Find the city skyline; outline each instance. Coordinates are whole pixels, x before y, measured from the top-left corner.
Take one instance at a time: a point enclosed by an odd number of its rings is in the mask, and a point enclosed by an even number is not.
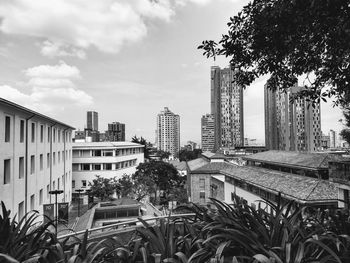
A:
[[[37,110],[53,118],[59,119],[80,130],[84,130],[86,110],[100,112],[99,127],[106,127],[109,122],[117,120],[126,124],[126,140],[130,140],[133,135],[141,136],[153,143],[154,136],[155,117],[160,108],[168,107],[181,116],[181,145],[189,140],[200,142],[201,126],[201,116],[210,112],[210,69],[214,62],[205,58],[197,47],[204,39],[217,39],[226,31],[229,18],[238,12],[248,1],[214,0],[162,1],[154,2],[146,0],[132,1],[110,1],[84,4],[58,0],[54,9],[60,12],[53,12],[45,1],[38,0],[34,2],[14,1],[0,3],[0,69],[2,73],[0,77],[0,96],[34,110]],[[243,92],[244,106],[244,136],[264,141],[263,87],[268,77],[262,77]],[[338,121],[341,117],[340,110],[321,103],[322,121],[321,128],[326,134],[331,129],[338,131],[342,128]],[[219,57],[215,64],[221,67],[228,66],[228,60]],[[21,23],[20,16],[29,19],[35,18],[36,23]],[[82,10],[88,12],[87,17]]]

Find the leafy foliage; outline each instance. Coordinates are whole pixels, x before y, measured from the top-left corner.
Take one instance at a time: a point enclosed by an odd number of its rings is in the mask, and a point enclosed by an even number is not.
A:
[[[162,190],[169,193],[170,189],[180,186],[183,182],[182,178],[179,176],[178,172],[175,167],[171,164],[161,161],[150,160],[152,161],[145,163],[140,163],[136,170],[135,174],[132,177],[136,186],[143,187],[146,192],[150,193],[155,192],[158,190]]]
[[[189,161],[198,158],[202,152],[202,150],[200,149],[194,149],[193,151],[186,149],[179,151],[179,160],[182,161]]]
[[[133,191],[133,182],[131,176],[124,174],[121,178],[117,180],[117,194],[120,195],[122,196],[120,197],[129,197],[132,195]]]
[[[296,77],[306,74],[305,80],[310,88],[302,91],[298,96],[307,97],[317,102],[334,96],[334,102],[338,105],[350,103],[350,91],[349,87],[350,79],[350,24],[348,19],[350,12],[348,1],[340,0],[296,0],[292,1],[278,0],[255,0],[246,5],[236,16],[231,17],[228,23],[228,33],[224,34],[218,44],[212,40],[203,42],[199,48],[204,50],[204,55],[215,58],[219,54],[230,58],[230,65],[235,71],[234,81],[243,86],[249,85],[260,76],[267,74],[272,75],[266,84],[272,89],[280,88],[286,89],[292,86],[296,81]],[[310,73],[314,73],[314,79],[309,78]]]
[[[132,138],[131,142],[136,143],[143,145],[144,145],[144,157],[147,161],[149,159],[150,153],[150,143],[146,141],[147,140],[142,137],[142,135],[139,139],[135,134]]]
[[[349,105],[348,109],[344,109],[343,113],[345,121],[344,119],[343,124],[347,127],[340,132],[340,136],[348,143],[350,144],[350,102]]]
[[[93,181],[89,183],[90,189],[90,194],[93,196],[100,198],[101,202],[107,200],[116,192],[117,186],[116,180],[113,178],[105,178],[98,175],[96,175],[96,177]]]

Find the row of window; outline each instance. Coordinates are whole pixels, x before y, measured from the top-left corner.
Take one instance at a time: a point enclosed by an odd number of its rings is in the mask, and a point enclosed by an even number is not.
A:
[[[4,184],[9,184],[11,181],[11,159],[5,159],[4,161],[4,165],[3,180]],[[19,157],[18,160],[18,178],[20,179],[24,177],[24,168],[25,170],[24,161],[24,157]],[[35,164],[35,155],[31,155],[30,158],[30,174],[34,174],[36,169]],[[42,171],[44,166],[43,154],[39,154],[39,167],[40,171]],[[47,168],[51,167],[50,166],[50,153],[47,153]],[[67,161],[68,157],[66,149],[66,154],[63,150],[62,153],[62,162],[64,159],[66,155],[66,159]],[[54,151],[52,161],[53,161],[53,165],[56,165],[56,154]],[[57,160],[59,164],[61,161],[61,152],[57,152],[58,157]],[[69,151],[69,158],[71,158],[71,151]]]
[[[73,164],[72,170],[75,171],[90,171],[109,170],[116,170],[134,166],[136,166],[137,159],[133,159],[133,160],[124,161],[120,162],[112,163],[89,164]]]
[[[123,149],[119,149],[113,150],[115,149],[101,150],[73,150],[73,157],[102,157],[100,156],[107,157],[111,157],[129,155],[143,153],[143,148],[127,148]]]
[[[67,142],[71,142],[71,132],[66,132],[62,130],[55,128],[47,127],[47,142],[50,142],[51,134],[51,130],[53,131],[52,134],[52,141],[55,142],[57,137],[57,142],[60,143],[62,137],[62,142],[66,141]],[[10,142],[11,140],[11,117],[9,116],[5,116],[5,142]],[[20,135],[19,138],[19,142],[22,143],[24,142],[25,130],[25,120],[20,120],[19,131]],[[32,121],[30,128],[31,133],[30,140],[33,144],[35,142],[36,138],[37,128],[37,124],[33,122]],[[39,131],[40,135],[40,142],[43,143],[44,141],[44,131],[45,127],[41,123]]]

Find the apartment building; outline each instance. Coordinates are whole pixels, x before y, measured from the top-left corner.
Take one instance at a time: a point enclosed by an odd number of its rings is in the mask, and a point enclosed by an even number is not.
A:
[[[168,107],[165,107],[163,111],[160,112],[157,116],[157,127],[156,134],[157,148],[164,151],[169,152],[174,156],[180,151],[180,116],[170,111]]]
[[[7,100],[0,98],[0,200],[4,202],[7,208],[11,210],[13,215],[17,214],[19,219],[26,213],[32,210],[36,210],[43,215],[43,205],[53,203],[55,198],[49,194],[49,191],[59,189],[65,192],[57,197],[59,202],[71,202],[72,156],[72,132],[75,128],[37,112],[31,110]]]
[[[136,167],[142,162],[144,162],[144,146],[136,143],[128,142],[75,142],[73,145],[73,162],[72,167],[73,171],[72,182],[72,188],[73,192],[78,189],[89,189],[89,182],[92,182],[96,178],[96,174],[106,178],[121,178],[124,174],[131,175],[136,171]]]
[[[202,151],[205,152],[205,151],[214,152],[215,142],[215,125],[214,116],[211,114],[207,114],[202,116],[201,121],[201,141]]]

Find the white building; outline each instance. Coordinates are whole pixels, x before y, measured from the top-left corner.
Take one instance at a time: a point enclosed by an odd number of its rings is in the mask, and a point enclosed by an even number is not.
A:
[[[37,112],[33,111],[7,100],[0,98],[0,200],[4,202],[7,208],[12,211],[12,215],[18,214],[18,218],[22,218],[25,213],[31,210],[37,210],[43,215],[43,204],[54,203],[54,196],[49,195],[49,191],[59,189],[65,192],[57,197],[59,202],[70,202],[71,198],[72,138],[72,131],[74,128]]]
[[[120,178],[125,174],[130,175],[134,173],[138,165],[144,161],[144,146],[136,143],[128,142],[77,142],[73,144],[73,167],[72,188],[74,192],[77,189],[89,189],[89,182],[92,182],[96,178],[96,174],[106,178]]]
[[[180,150],[180,116],[172,112],[166,107],[163,109],[165,110],[160,112],[157,116],[157,126],[156,137],[157,145],[158,149],[166,152],[170,152],[174,157]]]

